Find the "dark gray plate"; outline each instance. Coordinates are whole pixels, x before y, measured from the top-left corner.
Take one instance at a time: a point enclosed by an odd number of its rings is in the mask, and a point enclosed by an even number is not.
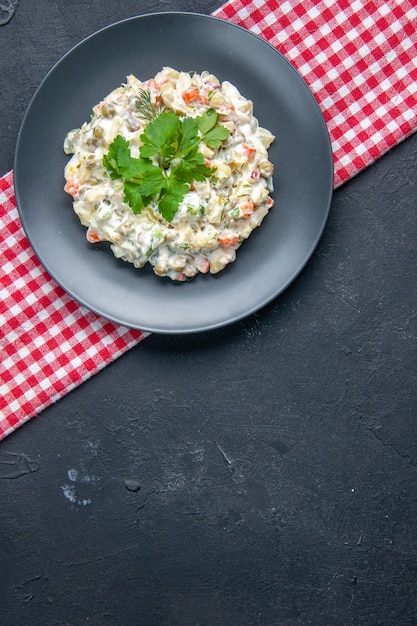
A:
[[[208,330],[234,322],[260,309],[284,290],[303,268],[317,244],[327,219],[333,190],[333,162],[328,132],[319,107],[302,78],[286,59],[264,40],[233,24],[211,17],[188,13],[158,13],[133,18],[116,23],[87,38],[65,55],[50,71],[36,92],[25,115],[18,138],[15,161],[15,189],[19,212],[27,236],[36,254],[50,275],[76,300],[102,316],[129,327],[163,333],[184,333]],[[152,77],[167,64],[179,70],[200,72],[206,70],[236,85],[243,95],[253,101],[255,114],[261,125],[272,131],[277,138],[269,153],[275,168],[275,205],[263,223],[239,249],[236,261],[216,276],[206,275],[178,284],[155,276],[150,268],[138,270],[131,265],[115,259],[107,246],[93,246],[86,241],[85,230],[72,210],[71,198],[63,192],[63,171],[68,158],[63,152],[62,145],[66,132],[89,119],[91,108],[132,73],[143,80]]]

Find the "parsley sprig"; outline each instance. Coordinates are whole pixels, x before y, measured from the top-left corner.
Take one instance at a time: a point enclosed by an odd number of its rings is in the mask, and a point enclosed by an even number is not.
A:
[[[134,214],[139,214],[144,207],[154,203],[165,220],[171,222],[193,181],[203,181],[212,175],[214,170],[206,165],[203,154],[197,149],[203,140],[209,148],[218,149],[229,135],[229,130],[218,124],[218,113],[213,109],[209,109],[202,116],[195,118],[187,117],[180,119],[173,111],[164,111],[148,123],[140,137],[142,143],[138,159],[131,156],[129,142],[119,134],[110,145],[108,153],[103,156],[103,164],[112,179],[124,181],[124,199],[130,206]]]

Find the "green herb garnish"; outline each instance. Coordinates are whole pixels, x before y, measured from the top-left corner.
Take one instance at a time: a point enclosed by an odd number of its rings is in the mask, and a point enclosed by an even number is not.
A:
[[[153,121],[157,117],[164,111],[166,110],[164,105],[162,101],[157,101],[152,104],[150,91],[145,89],[140,88],[139,93],[140,97],[136,105],[136,107],[142,118],[148,121]]]
[[[196,118],[187,117],[180,119],[174,112],[166,111],[160,113],[149,122],[140,137],[142,143],[138,159],[131,156],[129,142],[119,134],[110,145],[108,153],[103,156],[103,164],[112,179],[124,181],[124,199],[130,206],[134,214],[139,214],[144,207],[154,203],[165,220],[170,222],[176,213],[181,202],[188,191],[193,181],[203,181],[214,173],[214,169],[207,166],[203,155],[197,150],[202,140],[211,148],[218,148],[229,135],[229,129],[218,125],[218,114],[214,109],[210,109],[201,116]]]

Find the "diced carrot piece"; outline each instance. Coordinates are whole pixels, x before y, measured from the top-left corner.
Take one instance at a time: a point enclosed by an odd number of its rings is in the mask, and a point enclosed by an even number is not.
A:
[[[266,204],[268,208],[272,208],[272,207],[274,204],[274,200],[270,197],[268,197],[266,203]]]
[[[194,87],[192,87],[182,92],[182,97],[184,101],[186,104],[190,104],[195,103],[199,101],[199,96],[200,96],[198,88]]]
[[[244,143],[241,144],[244,152],[248,159],[249,159],[256,153],[256,149],[254,147],[250,146],[246,143],[242,142]]]
[[[229,247],[233,246],[237,244],[239,239],[237,234],[232,234],[229,232],[225,231],[221,233],[220,233],[218,237],[218,242],[223,246]]]
[[[79,184],[74,181],[73,179],[69,179],[66,183],[64,189],[64,191],[70,195],[74,198],[77,198],[79,195]]]
[[[248,217],[252,215],[254,211],[254,203],[252,202],[247,202],[240,206],[241,210],[241,214],[243,218],[244,218]]]
[[[86,235],[87,239],[89,242],[90,243],[97,243],[103,241],[103,238],[95,231],[90,228],[88,228]]]
[[[201,93],[197,87],[191,87],[182,93],[182,97],[184,101],[187,105],[194,104],[198,104],[207,105],[209,104],[209,100],[207,96]]]

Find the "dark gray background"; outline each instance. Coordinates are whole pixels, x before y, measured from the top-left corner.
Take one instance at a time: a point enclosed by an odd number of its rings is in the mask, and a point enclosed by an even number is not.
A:
[[[417,623],[416,450],[416,320],[415,259],[417,135],[401,144],[335,193],[329,221],[317,250],[301,275],[283,295],[257,314],[231,327],[200,335],[168,337],[154,335],[0,443],[0,623],[9,626],[151,625],[186,626],[413,625]],[[0,174],[12,168],[17,130],[32,94],[52,64],[82,38],[118,19],[154,10],[189,10],[208,13],[219,5],[214,2],[73,2],[20,0],[11,23],[0,28]]]

